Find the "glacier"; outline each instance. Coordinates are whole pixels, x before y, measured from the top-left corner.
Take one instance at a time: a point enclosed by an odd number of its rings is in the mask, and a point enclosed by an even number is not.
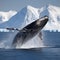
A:
[[[21,29],[29,24],[34,21],[46,15],[49,17],[49,20],[45,27],[44,27],[42,31],[45,30],[54,31],[58,30],[60,33],[60,8],[52,5],[47,5],[41,8],[37,8],[30,6],[25,7],[20,11],[18,12],[7,21],[1,24],[0,23],[0,28],[3,29],[7,28],[7,27],[12,28],[15,27],[13,28],[17,28]],[[44,43],[43,42],[39,36],[39,34],[37,34],[34,38],[28,41],[20,47],[18,46],[15,48],[31,48],[44,47]],[[0,47],[3,48],[1,47],[5,48],[9,48],[10,47],[11,49],[11,44],[14,38],[14,36],[19,32],[17,31],[13,31],[13,34],[9,34],[9,38],[8,36],[7,40],[0,42]],[[5,44],[7,43],[11,43],[9,45]],[[12,32],[11,30],[10,32]],[[11,40],[11,38],[12,38],[12,39]]]

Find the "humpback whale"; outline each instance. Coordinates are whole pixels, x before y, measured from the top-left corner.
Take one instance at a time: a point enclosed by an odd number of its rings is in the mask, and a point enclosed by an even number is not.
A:
[[[46,24],[48,20],[48,16],[45,16],[43,17],[39,19],[38,19],[25,27],[20,30],[16,28],[6,28],[9,30],[15,30],[19,31],[14,38],[12,44],[13,47],[16,47],[18,44],[20,46],[27,42],[27,41],[31,39],[38,34],[41,30]]]

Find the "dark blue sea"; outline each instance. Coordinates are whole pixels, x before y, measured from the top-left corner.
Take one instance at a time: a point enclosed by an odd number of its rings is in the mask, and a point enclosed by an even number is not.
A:
[[[0,60],[60,60],[60,32],[54,32],[44,31],[43,34],[44,40],[43,38],[44,45],[48,46],[52,46],[50,47],[46,47],[35,49],[29,49],[31,50],[27,49],[23,50],[24,49],[0,49]],[[0,40],[2,40],[5,33],[0,33]],[[7,33],[6,32],[6,34],[7,34]],[[5,37],[6,37],[6,36],[5,35]]]

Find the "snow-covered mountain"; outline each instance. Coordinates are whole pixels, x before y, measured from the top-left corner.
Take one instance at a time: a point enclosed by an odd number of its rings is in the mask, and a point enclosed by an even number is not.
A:
[[[49,21],[48,22],[44,28],[44,30],[56,31],[57,29],[60,33],[60,7],[57,7],[52,5],[48,5],[41,8],[40,16],[48,15],[47,16],[49,17]]]
[[[49,20],[48,23],[46,25],[43,30],[49,30],[52,31],[53,30],[53,31],[56,31],[56,30],[60,31],[60,7],[57,7],[52,5],[47,5],[41,8],[35,8],[31,6],[28,6],[24,8],[16,14],[15,14],[16,12],[12,14],[12,15],[14,15],[12,18],[10,18],[11,15],[8,15],[9,13],[7,14],[10,19],[8,21],[2,24],[0,24],[0,28],[6,28],[7,27],[23,28],[25,26],[31,23],[32,21],[35,21],[37,19],[43,16],[47,15],[49,17]],[[4,18],[2,20],[4,20],[5,21],[7,18],[5,19]],[[12,13],[12,12],[11,13]],[[14,14],[15,14],[15,15]]]
[[[2,23],[8,21],[11,17],[17,13],[18,12],[14,11],[11,10],[7,12],[0,11],[0,23]]]
[[[34,21],[39,18],[38,9],[36,8],[30,7],[32,6],[28,6],[24,8],[11,18],[9,19],[10,20],[4,23],[0,24],[0,28],[12,27],[17,28],[21,28],[22,25],[23,27],[29,24],[33,21]]]

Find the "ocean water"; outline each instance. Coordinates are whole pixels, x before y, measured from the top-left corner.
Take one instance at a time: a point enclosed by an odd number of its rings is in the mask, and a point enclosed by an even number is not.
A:
[[[60,32],[56,31],[56,32],[51,31],[53,32],[48,31],[44,31],[43,34],[43,41],[46,46],[56,46],[54,47],[58,46],[56,47],[60,46]]]
[[[0,49],[0,60],[60,60],[60,33],[58,32],[54,32],[44,31],[43,34],[44,39],[43,40],[45,46],[54,46],[52,47],[44,47],[36,49],[29,49],[31,50],[27,49],[23,50],[24,49]],[[0,35],[0,40],[6,39],[5,38],[6,37],[8,36],[5,36],[3,35],[8,33],[0,33],[1,37]],[[2,37],[4,36],[4,38]]]

